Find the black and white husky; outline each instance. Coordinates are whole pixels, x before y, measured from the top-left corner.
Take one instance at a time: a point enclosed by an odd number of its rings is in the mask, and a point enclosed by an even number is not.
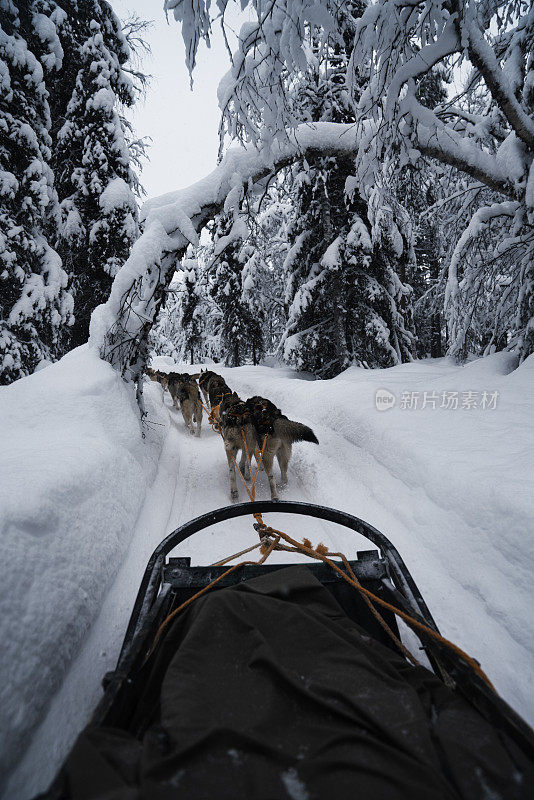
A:
[[[318,440],[311,428],[303,424],[289,419],[270,401],[258,396],[251,398],[244,403],[236,394],[223,398],[219,411],[219,419],[229,466],[231,495],[232,499],[236,499],[238,495],[236,482],[235,461],[238,451],[241,450],[240,469],[245,479],[249,479],[247,451],[250,459],[253,453],[257,453],[256,460],[258,460],[259,452],[263,448],[262,464],[269,480],[271,499],[276,500],[278,496],[273,474],[273,463],[276,456],[281,472],[281,486],[287,485],[287,471],[292,452],[292,444],[299,441],[306,441],[318,444]]]

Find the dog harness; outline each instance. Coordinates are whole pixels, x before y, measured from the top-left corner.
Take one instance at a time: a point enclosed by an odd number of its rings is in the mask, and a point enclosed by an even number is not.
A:
[[[283,417],[281,410],[276,407],[272,402],[264,398],[256,396],[247,400],[245,404],[251,415],[253,424],[259,436],[274,435],[274,420]]]
[[[224,427],[243,427],[251,422],[251,414],[245,402],[241,401],[228,406],[221,414],[221,422]]]

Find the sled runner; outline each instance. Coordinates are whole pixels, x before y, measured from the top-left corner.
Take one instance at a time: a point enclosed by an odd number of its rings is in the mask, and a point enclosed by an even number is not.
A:
[[[428,608],[399,553],[384,535],[362,520],[339,511],[306,503],[261,501],[227,507],[206,514],[173,531],[154,551],[142,581],[115,671],[104,676],[104,696],[43,800],[150,800],[204,800],[323,800],[458,799],[534,797],[534,732],[492,689],[459,652],[442,640]],[[177,545],[206,527],[252,513],[299,514],[337,523],[368,538],[377,549],[362,551],[348,564],[357,584],[387,605],[378,606],[381,620],[372,611],[363,594],[326,563],[297,564],[247,564],[229,573],[228,566],[191,566],[189,558],[167,557]],[[412,666],[395,642],[408,632],[388,606],[394,606],[420,625],[407,639],[416,658],[425,652],[430,667]],[[210,589],[168,620],[171,613],[209,585]]]

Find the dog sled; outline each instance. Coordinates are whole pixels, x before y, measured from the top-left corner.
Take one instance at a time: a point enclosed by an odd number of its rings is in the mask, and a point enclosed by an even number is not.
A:
[[[104,695],[49,790],[40,800],[205,800],[331,800],[405,800],[504,798],[534,798],[534,732],[492,689],[481,670],[459,650],[442,639],[432,615],[399,553],[384,535],[361,519],[326,507],[296,502],[261,501],[225,507],[197,518],[174,531],[156,548],[146,568],[115,670],[103,678]],[[228,565],[192,566],[189,558],[168,556],[177,545],[210,526],[241,516],[268,512],[303,515],[334,523],[365,537],[374,545],[344,564],[320,553],[311,564],[246,564],[230,570]],[[424,657],[426,666],[413,665],[398,646],[402,639],[419,661]]]

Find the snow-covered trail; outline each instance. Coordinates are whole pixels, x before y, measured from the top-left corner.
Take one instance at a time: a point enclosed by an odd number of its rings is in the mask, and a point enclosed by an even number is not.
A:
[[[521,400],[533,381],[525,367],[508,377],[505,363],[495,362],[488,377],[441,360],[379,371],[350,371],[334,381],[306,381],[287,370],[266,367],[218,368],[230,386],[243,397],[259,394],[271,398],[289,417],[311,425],[321,444],[295,443],[289,470],[289,485],[282,497],[331,506],[363,518],[387,535],[400,551],[444,635],[478,659],[504,697],[530,722],[534,721],[533,665],[534,661],[534,622],[531,615],[534,556],[531,531],[532,503],[528,489],[533,473],[525,475],[534,443],[521,420],[529,418]],[[2,800],[25,800],[46,786],[101,695],[100,680],[105,671],[113,668],[146,562],[155,546],[171,531],[194,517],[230,503],[228,469],[221,439],[204,420],[200,440],[186,431],[180,412],[172,409],[168,393],[160,396],[168,415],[168,428],[156,478],[147,496],[127,555],[83,647],[8,786]],[[409,412],[379,414],[374,407],[374,390],[379,386],[429,388],[453,380],[461,389],[464,372],[467,386],[499,386],[504,398],[502,414],[485,416],[421,414],[409,417]],[[200,532],[179,546],[172,555],[191,555],[193,563],[210,564],[258,541],[250,518],[243,517]],[[353,558],[357,550],[373,547],[366,539],[333,525],[295,516],[272,513],[265,519],[296,537],[321,541]],[[262,471],[257,480],[257,498],[269,497],[267,478]],[[290,554],[274,553],[272,560],[295,560]],[[248,500],[240,486],[240,501]]]

